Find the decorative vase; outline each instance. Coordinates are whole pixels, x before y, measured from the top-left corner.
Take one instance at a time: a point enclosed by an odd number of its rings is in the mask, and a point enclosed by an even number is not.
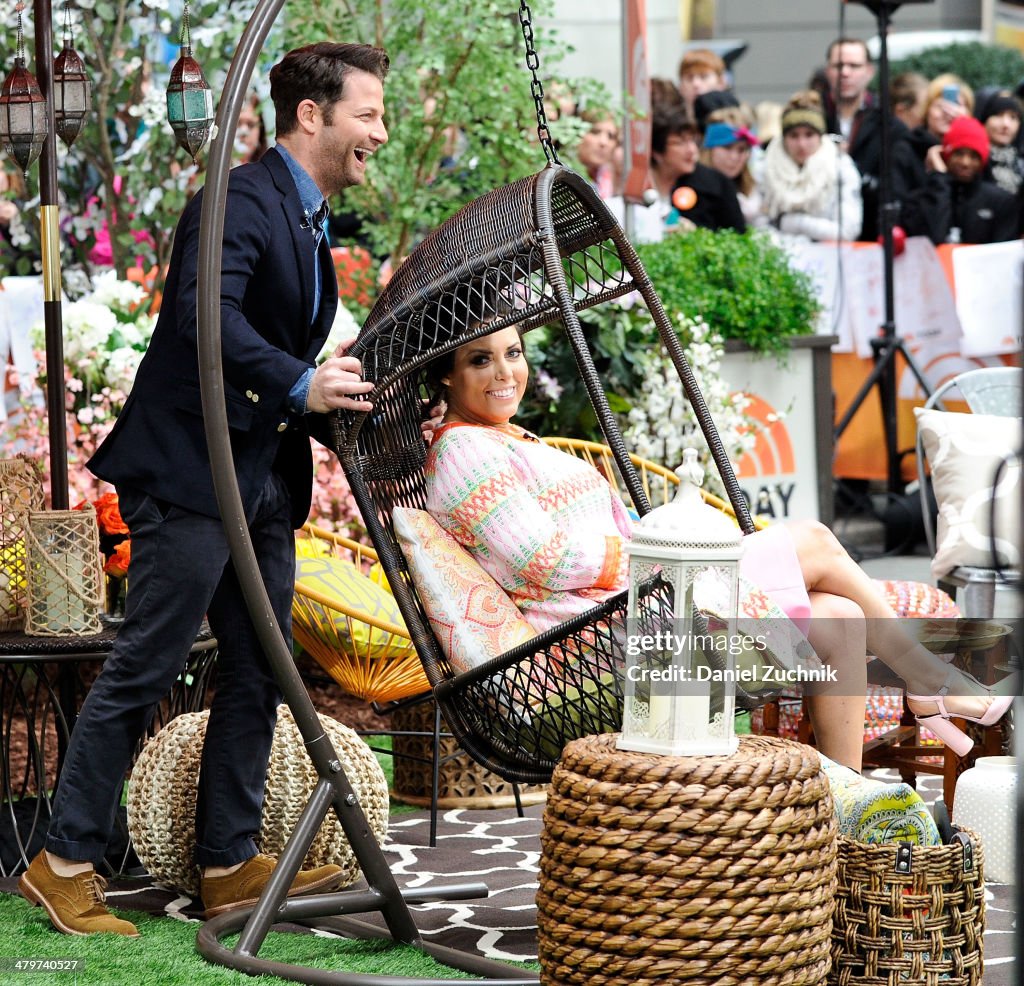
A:
[[[953,821],[955,825],[970,829],[977,834],[984,850],[986,881],[1013,884],[1015,871],[1015,828],[1017,769],[1016,758],[1011,756],[979,757],[973,766],[957,779],[953,804]]]

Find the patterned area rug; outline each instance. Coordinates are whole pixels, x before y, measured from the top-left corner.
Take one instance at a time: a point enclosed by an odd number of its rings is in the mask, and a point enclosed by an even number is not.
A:
[[[484,899],[438,903],[414,908],[416,921],[424,936],[439,943],[503,960],[528,960],[537,958],[535,901],[543,806],[533,806],[519,819],[512,810],[451,810],[439,816],[437,847],[429,848],[429,813],[420,811],[393,817],[385,853],[392,870],[401,886],[424,887],[471,882],[485,882],[491,893]],[[987,888],[987,923],[985,937],[985,986],[1011,986],[1018,981],[1013,953],[1016,901],[1013,887],[991,884]],[[161,914],[180,920],[199,920],[199,907],[193,899],[144,878],[112,880],[107,898],[114,907]],[[919,786],[925,801],[933,801],[939,789],[941,777],[920,777]],[[15,892],[16,879],[0,879],[0,891]],[[896,779],[892,772],[876,771],[871,775],[888,780]],[[379,918],[367,916],[367,920],[384,927]]]

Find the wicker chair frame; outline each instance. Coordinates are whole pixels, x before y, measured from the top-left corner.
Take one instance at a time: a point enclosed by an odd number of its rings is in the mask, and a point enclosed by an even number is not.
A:
[[[634,506],[617,470],[613,452],[609,446],[597,442],[560,436],[543,436],[541,442],[580,458],[596,468],[615,488],[628,507]],[[675,472],[660,464],[631,453],[629,458],[636,471],[645,494],[652,504],[662,505],[671,501],[680,482]],[[701,487],[699,492],[705,503],[735,518],[735,512],[728,502]],[[763,517],[754,515],[752,519],[756,530],[766,529],[770,523]]]
[[[361,359],[365,378],[375,381],[372,413],[336,413],[332,419],[333,443],[435,695],[454,736],[473,758],[506,780],[523,783],[548,782],[564,745],[579,736],[612,731],[621,726],[620,646],[615,639],[625,632],[625,592],[471,671],[455,674],[431,630],[394,535],[390,514],[395,506],[425,507],[425,449],[421,431],[426,368],[434,359],[468,341],[513,324],[528,330],[559,321],[568,335],[582,380],[630,499],[641,516],[652,509],[610,407],[577,313],[636,291],[651,314],[695,412],[743,533],[755,530],[725,450],[675,332],[636,253],[616,221],[585,180],[561,166],[550,165],[542,171],[484,195],[448,219],[413,250],[378,299],[350,354]]]

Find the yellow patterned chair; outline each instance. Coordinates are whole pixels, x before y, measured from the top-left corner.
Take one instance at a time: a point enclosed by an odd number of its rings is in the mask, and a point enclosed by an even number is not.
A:
[[[296,543],[297,567],[292,613],[294,638],[347,693],[371,703],[388,703],[429,693],[430,688],[403,620],[383,582],[375,550],[345,536],[306,523]]]

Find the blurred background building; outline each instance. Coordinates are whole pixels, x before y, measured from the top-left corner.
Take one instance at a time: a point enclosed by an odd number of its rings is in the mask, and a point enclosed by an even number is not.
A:
[[[702,46],[712,38],[728,64],[730,51],[745,44],[746,48],[730,65],[737,87],[746,101],[785,100],[791,93],[806,86],[811,71],[824,62],[827,45],[839,32],[841,15],[845,18],[844,34],[868,40],[877,34],[876,16],[861,3],[820,0],[647,0],[649,75],[675,79],[681,55],[688,45]],[[1024,0],[908,0],[891,14],[890,55],[900,58],[901,35],[925,32],[945,32],[922,40],[937,42],[985,39],[1024,48]],[[565,61],[564,71],[567,76],[596,76],[614,92],[621,90],[621,0],[556,0],[553,27],[577,49]]]

